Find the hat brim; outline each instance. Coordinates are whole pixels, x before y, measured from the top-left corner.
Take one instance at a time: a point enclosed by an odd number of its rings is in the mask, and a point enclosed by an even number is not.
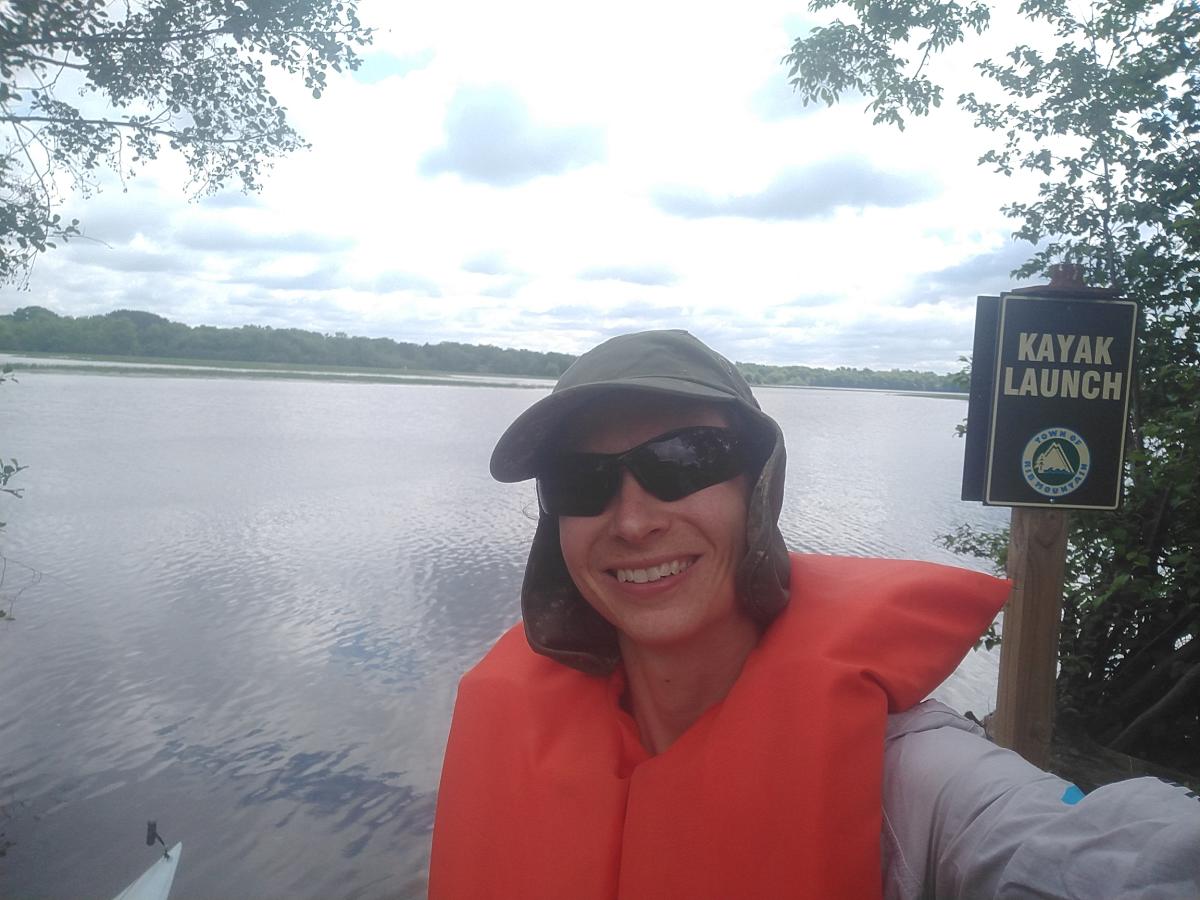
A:
[[[554,392],[534,404],[517,418],[499,439],[491,457],[490,470],[493,478],[501,482],[517,482],[535,477],[540,456],[545,450],[549,441],[557,439],[565,420],[576,411],[599,396],[620,391],[707,400],[733,404],[741,399],[736,393],[676,377],[647,376],[612,380],[599,383],[578,385]]]

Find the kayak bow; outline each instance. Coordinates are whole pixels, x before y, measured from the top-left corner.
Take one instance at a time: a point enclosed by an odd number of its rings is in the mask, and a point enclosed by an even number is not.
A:
[[[116,896],[113,900],[165,900],[169,895],[182,849],[181,841],[165,853],[138,878]]]

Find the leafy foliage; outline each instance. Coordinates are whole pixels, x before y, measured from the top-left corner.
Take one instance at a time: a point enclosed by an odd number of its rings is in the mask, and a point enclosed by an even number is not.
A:
[[[944,90],[925,73],[931,56],[964,39],[966,29],[982,34],[990,22],[990,10],[986,2],[957,3],[934,0],[911,0],[907,2],[879,2],[875,0],[851,0],[847,5],[859,21],[850,25],[837,20],[827,26],[814,28],[808,37],[796,40],[786,61],[790,79],[803,101],[832,105],[847,93],[863,94],[871,98],[868,108],[873,114],[873,124],[890,124],[904,129],[903,109],[922,116],[941,104]],[[906,73],[910,61],[897,52],[906,50],[915,34],[920,60],[911,75]],[[808,5],[814,13],[843,5],[837,0],[815,0]]]
[[[8,487],[9,480],[20,471],[27,467],[20,464],[16,458],[6,459],[0,454],[0,493],[20,498],[22,489]],[[10,381],[16,381],[12,375],[13,367],[7,363],[0,370],[0,384]],[[0,520],[0,530],[6,524]],[[0,618],[4,617],[4,613],[0,610]]]
[[[1100,0],[1073,6],[1057,0],[1024,0],[1019,7],[1026,41],[998,59],[983,59],[975,65],[976,86],[959,94],[957,104],[1000,140],[978,162],[1005,176],[1026,170],[1041,177],[1036,199],[1003,207],[1016,223],[1015,236],[1040,248],[1014,276],[1033,277],[1057,262],[1074,263],[1093,283],[1110,285],[1141,305],[1139,343],[1127,453],[1125,503],[1119,512],[1075,514],[1069,544],[1058,686],[1060,712],[1108,746],[1193,770],[1200,753],[1200,420],[1200,109],[1195,96],[1200,77],[1200,6],[1189,0]],[[876,122],[902,126],[905,114],[924,115],[942,103],[942,88],[929,78],[928,63],[935,53],[988,28],[993,16],[988,3],[916,0],[882,3],[863,0],[848,5],[854,21],[818,28],[796,42],[788,58],[792,81],[803,100],[832,103],[851,90],[871,97]],[[981,535],[962,528],[946,540],[952,548],[997,560],[1006,535]],[[817,0],[811,9],[832,8],[831,0]]]
[[[7,460],[0,458],[0,493],[5,493],[17,497],[21,497],[21,489],[7,487],[10,478],[26,467],[19,464],[17,458],[11,458]],[[4,523],[0,521],[0,528]]]
[[[198,193],[212,192],[232,181],[253,190],[269,160],[305,145],[267,84],[271,68],[302,79],[315,98],[325,89],[328,71],[359,66],[356,50],[371,39],[357,18],[357,0],[149,0],[116,5],[105,0],[17,0],[0,5],[0,268],[0,282],[24,279],[37,254],[79,233],[78,222],[64,222],[56,211],[62,184],[86,191],[95,186],[98,169],[109,168],[126,177],[166,147],[183,155]]]
[[[19,489],[7,488],[8,480],[25,466],[19,465],[16,459],[11,459],[6,462],[3,457],[0,457],[0,492],[16,496],[20,494]],[[5,364],[0,370],[0,384],[11,381],[15,382],[16,378],[12,375],[13,369],[12,364]]]

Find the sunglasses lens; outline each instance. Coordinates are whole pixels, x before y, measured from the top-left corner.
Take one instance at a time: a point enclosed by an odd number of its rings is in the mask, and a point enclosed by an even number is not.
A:
[[[733,436],[723,428],[697,427],[655,440],[632,451],[626,463],[644,488],[659,499],[670,502],[735,477],[742,469],[742,462]]]
[[[620,488],[621,467],[627,467],[644,489],[660,500],[672,502],[708,487],[728,480],[743,472],[745,464],[736,438],[726,429],[699,425],[667,434],[620,454],[571,453],[562,455],[543,471],[537,482],[539,505],[548,515],[593,516],[601,514]]]
[[[537,487],[540,506],[548,515],[595,516],[600,514],[614,495],[619,484],[620,468],[615,459],[597,454],[569,454],[560,458],[537,479]]]

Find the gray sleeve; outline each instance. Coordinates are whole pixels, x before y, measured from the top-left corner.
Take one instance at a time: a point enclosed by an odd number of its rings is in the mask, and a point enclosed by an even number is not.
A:
[[[939,703],[929,701],[908,712],[890,718],[885,754],[882,840],[885,896],[889,900],[929,897],[946,898],[1125,898],[1200,899],[1200,801],[1185,789],[1151,778],[1138,778],[1106,786],[1084,796],[1077,788],[987,741],[979,728]]]

